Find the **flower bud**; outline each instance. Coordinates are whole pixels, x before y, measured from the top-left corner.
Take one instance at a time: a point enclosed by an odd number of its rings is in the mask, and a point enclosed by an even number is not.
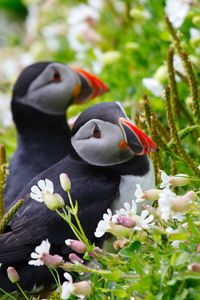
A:
[[[18,273],[14,267],[8,267],[7,269],[7,273],[9,280],[13,283],[14,283],[18,282],[20,278]]]
[[[127,244],[128,240],[124,238],[117,240],[114,241],[113,245],[114,249],[118,251],[118,250],[122,248]]]
[[[83,264],[84,260],[79,257],[79,256],[74,253],[70,253],[68,257],[71,262],[75,264],[79,264],[77,263]]]
[[[115,50],[111,51],[108,51],[103,54],[101,58],[102,62],[107,65],[110,65],[120,60],[122,56],[122,54],[118,51],[114,51]]]
[[[169,183],[173,186],[183,186],[189,184],[191,180],[189,176],[185,174],[178,174],[174,176],[170,176]]]
[[[117,219],[117,224],[121,225],[128,228],[133,228],[136,224],[135,220],[131,217],[127,216],[119,216]]]
[[[63,201],[62,201],[61,200],[62,197],[59,195],[58,197],[58,194],[53,194],[53,195],[48,192],[44,191],[42,191],[42,198],[44,202],[45,205],[51,210],[55,210],[61,207],[61,202],[62,202],[62,206],[63,207],[64,200],[62,199]]]
[[[192,205],[193,201],[195,201],[197,196],[195,192],[194,191],[190,191],[185,194],[186,195],[180,196],[179,196],[172,198],[171,203],[171,207],[174,212],[184,212],[190,209],[191,205]]]
[[[106,231],[109,232],[113,235],[119,238],[125,237],[128,236],[130,231],[129,230],[129,229],[121,225],[116,224],[112,223],[110,224],[110,228]]]
[[[73,284],[74,286],[74,294],[79,297],[85,297],[90,295],[92,291],[91,284],[91,282],[89,281],[80,281],[82,282],[78,282]]]
[[[57,200],[58,208],[63,208],[65,204],[65,203],[63,198],[60,194],[56,193],[53,195]]]
[[[81,241],[77,240],[68,239],[66,240],[65,241],[66,245],[71,248],[71,249],[77,253],[82,254],[84,254],[86,252],[87,248],[85,244]]]
[[[194,262],[196,263],[190,263],[192,264],[188,265],[188,270],[189,270],[193,272],[200,272],[200,263]]]
[[[197,247],[197,252],[200,252],[200,244],[198,244]]]
[[[71,182],[67,174],[65,173],[61,173],[60,176],[60,183],[63,190],[67,192],[71,190]]]
[[[40,258],[43,263],[47,266],[51,268],[58,268],[63,262],[64,264],[64,261],[62,257],[58,255],[52,255],[48,253],[43,253],[41,258]]]
[[[144,190],[142,197],[143,198],[146,200],[150,200],[155,201],[153,200],[158,200],[161,190],[157,189],[150,189],[145,191]]]

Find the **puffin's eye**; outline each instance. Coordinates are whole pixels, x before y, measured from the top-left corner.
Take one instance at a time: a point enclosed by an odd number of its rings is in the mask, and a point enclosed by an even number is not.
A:
[[[98,126],[96,124],[95,127],[93,131],[93,137],[97,138],[101,138],[101,132]]]
[[[59,72],[55,69],[53,75],[52,81],[55,82],[60,82],[61,80],[61,76]]]

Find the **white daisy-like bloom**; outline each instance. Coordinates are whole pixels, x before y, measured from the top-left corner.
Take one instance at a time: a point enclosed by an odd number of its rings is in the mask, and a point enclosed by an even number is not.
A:
[[[149,214],[151,213],[147,210],[144,210],[142,211],[140,216],[135,216],[137,217],[136,220],[136,226],[134,228],[135,230],[148,229],[153,226],[154,226],[155,223],[152,221],[154,220],[154,216]]]
[[[142,83],[146,89],[147,88],[154,96],[158,97],[162,96],[163,91],[163,87],[162,85],[157,79],[153,78],[143,78],[142,81]]]
[[[176,28],[180,28],[184,21],[189,11],[190,7],[190,6],[192,3],[192,1],[190,0],[166,0],[165,12],[173,26]]]
[[[48,194],[53,195],[54,189],[54,187],[53,182],[48,179],[44,179],[46,180],[39,180],[37,184],[37,185],[32,186],[31,189],[30,197],[35,200],[39,202],[44,202],[43,196],[45,193]]]
[[[41,244],[35,248],[35,252],[32,252],[31,254],[31,258],[33,258],[33,260],[31,260],[27,263],[30,265],[32,265],[39,266],[44,265],[44,263],[41,259],[43,256],[43,254],[49,254],[50,248],[50,244],[48,240],[48,239],[44,240],[43,240]]]
[[[94,235],[99,238],[103,236],[108,229],[110,229],[110,225],[112,217],[112,213],[110,209],[107,209],[107,213],[104,213],[103,216],[103,220],[99,221],[99,223],[98,224],[95,232]]]
[[[75,288],[74,287],[72,276],[69,273],[65,272],[64,275],[65,279],[67,279],[67,281],[66,281],[62,284],[62,288],[61,299],[65,300],[69,298],[73,293]]]
[[[133,199],[132,201],[132,207],[128,202],[124,203],[124,207],[117,211],[115,215],[113,215],[112,220],[115,223],[117,223],[117,221],[120,216],[124,216],[131,217],[135,220],[136,224],[137,225],[133,227],[133,230],[149,229],[149,226],[155,225],[152,222],[155,216],[149,214],[151,213],[147,210],[144,210],[142,211],[140,216],[136,214],[137,212],[137,205]],[[138,193],[139,195],[139,192]]]
[[[136,215],[137,210],[137,206],[134,200],[132,200],[132,205],[131,207],[130,203],[126,202],[124,204],[124,208],[122,208],[116,211],[116,215],[114,215],[112,219],[114,221],[116,220],[116,216],[118,216],[117,217],[121,215],[128,216],[132,216]]]

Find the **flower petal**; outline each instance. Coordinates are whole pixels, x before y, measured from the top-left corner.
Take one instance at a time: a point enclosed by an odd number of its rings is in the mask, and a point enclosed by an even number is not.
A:
[[[31,187],[31,192],[36,194],[40,194],[41,191],[40,190],[37,185],[35,185]]]
[[[42,191],[45,190],[46,186],[45,181],[43,180],[39,180],[37,184],[38,184],[39,187]]]
[[[70,282],[72,283],[73,281],[71,274],[70,274],[67,272],[65,272],[64,275],[65,279],[66,279]]]
[[[147,218],[146,217],[149,215],[149,211],[147,210],[143,210],[141,213],[141,217],[143,220]]]
[[[30,195],[30,197],[34,200],[38,201],[39,202],[43,202],[42,198],[40,198],[42,197],[38,195],[31,192]]]
[[[48,179],[45,179],[46,187],[47,191],[48,190],[52,195],[54,191],[54,187],[53,182]]]
[[[36,259],[40,258],[39,257],[39,255],[37,253],[33,252],[31,254],[31,258]]]

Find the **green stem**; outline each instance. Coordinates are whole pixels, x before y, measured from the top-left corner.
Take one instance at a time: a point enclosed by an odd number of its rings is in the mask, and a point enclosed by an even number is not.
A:
[[[58,286],[62,286],[61,285],[59,274],[57,270],[55,269],[53,270],[55,271],[57,278]]]
[[[53,277],[57,287],[61,286],[60,285],[60,278],[58,281],[53,271],[49,266],[48,268]],[[56,270],[56,272],[57,272],[57,271]]]
[[[21,293],[24,297],[26,300],[30,300],[26,294],[17,282],[14,284],[16,284]]]
[[[88,248],[90,245],[83,229],[78,217],[76,213],[74,213],[74,216],[80,232],[81,237],[82,237],[81,239],[85,244]],[[74,211],[75,209],[75,207],[74,207],[70,191],[67,191],[70,203],[71,206]]]
[[[67,217],[65,216],[57,210],[56,211],[59,215],[60,216],[66,221],[75,235],[78,239],[82,241],[82,239],[81,235],[80,235],[78,230],[72,222],[70,221],[69,220],[68,215]]]
[[[166,115],[168,124],[172,137],[175,142],[176,148],[178,152],[190,169],[198,176],[200,176],[200,170],[199,170],[190,156],[184,149],[180,141],[173,117],[172,116],[170,98],[170,89],[168,86],[165,91],[165,99]]]
[[[9,298],[13,300],[17,300],[17,298],[16,298],[5,291],[4,289],[0,288],[1,293],[2,292],[9,297]]]

